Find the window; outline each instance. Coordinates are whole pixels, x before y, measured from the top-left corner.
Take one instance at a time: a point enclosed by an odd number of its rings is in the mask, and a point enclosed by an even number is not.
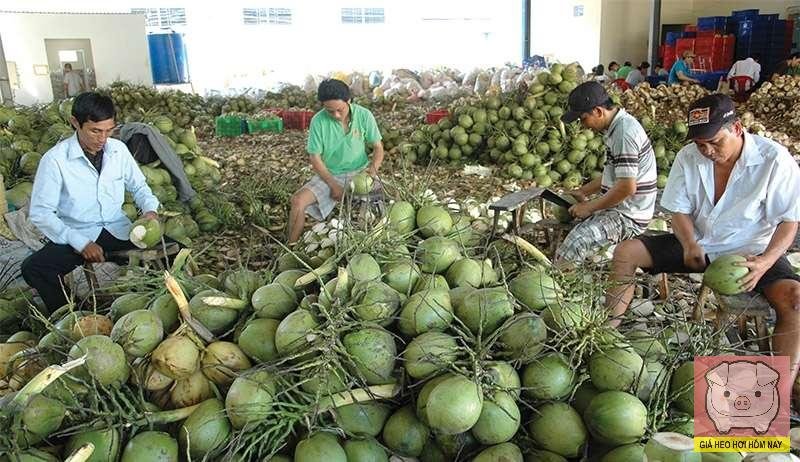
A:
[[[381,24],[385,22],[384,12],[384,8],[341,8],[341,22],[344,24]]]
[[[290,25],[292,22],[292,11],[288,8],[243,8],[243,23],[246,25],[259,25],[263,24],[280,25]]]
[[[131,9],[131,13],[138,14],[145,14],[146,27],[151,27],[168,28],[177,25],[186,25],[186,17],[185,8],[136,8]]]

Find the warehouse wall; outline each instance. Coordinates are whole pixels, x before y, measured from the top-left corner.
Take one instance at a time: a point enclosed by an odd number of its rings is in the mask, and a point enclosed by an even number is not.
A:
[[[604,2],[600,0],[560,0],[556,2],[551,0],[531,0],[531,54],[552,57],[564,62],[578,61],[587,72],[597,64],[600,56],[598,44],[601,40],[601,6]],[[583,6],[582,16],[576,16],[575,6]]]
[[[6,13],[0,12],[0,24],[6,60],[15,62],[19,75],[20,88],[15,90],[14,98],[16,103],[28,105],[52,101],[53,97],[50,75],[34,75],[34,65],[47,65],[48,61],[44,39],[90,39],[98,86],[107,85],[115,80],[122,79],[145,84],[152,84],[143,17],[135,15],[99,14],[56,14]]]

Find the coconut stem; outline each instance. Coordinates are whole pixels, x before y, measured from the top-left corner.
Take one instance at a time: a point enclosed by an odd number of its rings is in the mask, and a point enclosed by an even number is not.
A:
[[[519,236],[513,236],[505,233],[502,237],[505,240],[514,244],[519,248],[527,253],[536,260],[548,266],[552,264],[548,257],[535,246]]]
[[[180,286],[171,274],[165,270],[164,278],[166,287],[172,296],[176,303],[182,318],[186,324],[190,326],[206,343],[211,343],[214,339],[214,335],[203,325],[199,321],[194,320],[189,309],[189,304]]]
[[[49,385],[65,373],[75,368],[83,365],[86,361],[86,355],[61,365],[53,365],[49,366],[40,372],[21,389],[14,397],[11,401],[11,406],[20,406],[25,404],[31,397],[40,393]]]
[[[143,417],[139,419],[135,422],[136,425],[153,424],[167,424],[177,422],[188,418],[200,404],[196,404],[191,406],[167,411],[153,412],[146,412]]]
[[[319,410],[324,411],[360,402],[365,402],[380,399],[388,399],[398,395],[402,387],[398,384],[390,384],[386,385],[379,385],[337,393],[322,399],[319,403]]]
[[[71,454],[64,462],[84,462],[88,460],[93,454],[95,448],[94,444],[89,442],[84,444]]]

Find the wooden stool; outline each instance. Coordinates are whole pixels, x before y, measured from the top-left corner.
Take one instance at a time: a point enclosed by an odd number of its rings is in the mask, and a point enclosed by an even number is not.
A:
[[[771,307],[766,298],[754,291],[735,295],[724,295],[714,294],[719,305],[715,317],[715,328],[720,329],[733,317],[736,321],[739,338],[744,341],[751,341],[754,339],[748,339],[747,321],[752,319],[755,327],[759,349],[763,352],[771,351],[767,320],[771,313]],[[693,313],[694,320],[701,321],[703,317],[703,311],[708,295],[712,292],[708,287],[703,286]]]
[[[544,240],[548,256],[554,256],[559,245],[574,226],[576,222],[563,223],[555,219],[544,218],[534,223],[532,223],[521,228],[521,233],[540,233],[544,236]]]

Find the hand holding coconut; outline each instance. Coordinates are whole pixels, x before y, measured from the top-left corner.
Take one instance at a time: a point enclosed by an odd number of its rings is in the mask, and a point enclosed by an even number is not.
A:
[[[590,216],[595,212],[594,207],[591,202],[580,202],[572,206],[569,209],[570,214],[574,217],[580,219],[584,219]]]
[[[749,271],[737,281],[744,291],[750,291],[754,290],[758,282],[774,263],[764,256],[759,256],[747,255],[745,261],[737,263],[738,266],[744,267],[749,269]]]

